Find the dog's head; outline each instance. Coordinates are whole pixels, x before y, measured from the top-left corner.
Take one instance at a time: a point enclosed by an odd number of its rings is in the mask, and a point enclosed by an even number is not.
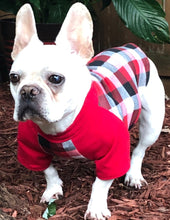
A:
[[[86,7],[80,3],[75,3],[70,9],[58,35],[55,42],[55,45],[44,45],[38,38],[33,12],[29,4],[22,6],[17,15],[16,20],[16,34],[12,54],[12,58],[14,61],[10,73],[10,88],[15,102],[14,119],[17,121],[31,120],[36,121],[56,122],[62,119],[66,115],[75,110],[79,102],[84,98],[85,92],[89,88],[90,82],[90,76],[86,66],[87,61],[93,56],[92,35],[92,31],[93,27],[91,17]]]

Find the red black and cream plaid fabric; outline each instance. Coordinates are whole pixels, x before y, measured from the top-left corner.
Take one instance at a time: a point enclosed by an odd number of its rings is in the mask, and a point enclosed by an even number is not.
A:
[[[109,110],[119,117],[127,126],[130,129],[138,119],[140,114],[141,107],[141,103],[140,98],[138,92],[138,88],[142,87],[147,85],[149,78],[149,61],[144,52],[138,47],[134,44],[127,44],[121,47],[117,47],[106,50],[97,55],[89,61],[88,66],[92,76],[94,77],[95,84],[98,95],[99,105]]]

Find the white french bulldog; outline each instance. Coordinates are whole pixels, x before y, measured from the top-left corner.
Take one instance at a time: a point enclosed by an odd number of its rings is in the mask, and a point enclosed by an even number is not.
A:
[[[33,12],[29,4],[23,5],[16,16],[16,35],[12,55],[14,61],[10,73],[10,84],[11,92],[15,101],[14,119],[19,122],[18,147],[18,159],[26,167],[33,170],[44,171],[47,183],[47,187],[41,198],[42,203],[48,201],[52,198],[62,194],[62,182],[51,162],[53,154],[70,157],[79,158],[84,157],[95,161],[97,178],[93,184],[91,196],[84,219],[106,220],[111,214],[107,206],[107,197],[109,189],[114,179],[126,173],[125,181],[127,185],[139,188],[146,182],[141,173],[142,162],[146,149],[156,141],[161,131],[165,111],[164,98],[164,89],[160,80],[155,66],[136,45],[130,44],[117,48],[113,48],[101,53],[91,60],[93,53],[92,38],[93,26],[91,17],[86,7],[80,3],[76,3],[70,9],[58,35],[54,45],[44,45],[38,38]],[[131,163],[129,157],[129,139],[128,130],[138,119],[140,112],[139,142],[132,155]]]

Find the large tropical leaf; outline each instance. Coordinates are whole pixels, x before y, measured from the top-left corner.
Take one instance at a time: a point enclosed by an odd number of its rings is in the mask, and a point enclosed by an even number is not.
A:
[[[46,22],[51,23],[56,23],[61,24],[63,21],[68,11],[72,4],[73,3],[68,0],[65,0],[63,3],[63,0],[57,0],[59,1],[53,0],[51,1],[51,6],[48,6],[48,17]]]
[[[163,10],[159,4],[156,0],[112,0],[116,10],[121,18],[124,22],[127,27],[136,35],[141,38],[147,41],[158,43],[164,43],[162,42],[170,43],[169,29],[167,21],[165,19],[165,14]]]

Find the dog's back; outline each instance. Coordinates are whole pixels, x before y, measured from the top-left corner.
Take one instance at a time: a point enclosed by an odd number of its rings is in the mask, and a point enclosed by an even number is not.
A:
[[[138,119],[140,114],[141,107],[141,103],[138,91],[139,88],[147,85],[149,78],[149,61],[145,54],[140,48],[133,44],[127,44],[121,47],[112,48],[104,51],[97,55],[88,63],[88,67],[91,73],[94,78],[96,89],[98,93],[99,105],[107,109],[117,115],[120,119],[124,121],[128,128],[131,128]]]

